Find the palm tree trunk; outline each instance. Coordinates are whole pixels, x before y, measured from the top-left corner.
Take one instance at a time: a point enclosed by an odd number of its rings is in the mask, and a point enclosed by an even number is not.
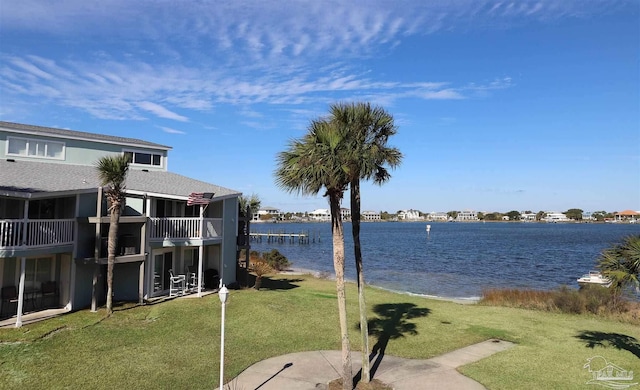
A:
[[[107,300],[106,298],[107,314],[109,315],[113,313],[113,272],[115,261],[119,223],[120,209],[120,205],[113,204],[111,209],[109,230],[108,235],[108,247],[107,270]]]
[[[357,281],[359,305],[360,324],[362,347],[362,369],[361,382],[365,383],[369,383],[370,379],[369,342],[366,302],[364,289],[365,285],[362,256],[360,241],[360,212],[361,208],[360,201],[360,184],[358,179],[351,182],[351,189],[350,193],[351,199],[352,231],[356,269],[357,273]]]
[[[344,273],[345,264],[344,255],[344,234],[340,210],[340,197],[338,193],[330,191],[329,198],[331,212],[332,224],[333,254],[334,266],[336,277],[336,285],[339,315],[342,350],[342,376],[343,390],[349,390],[353,389],[353,377],[350,353],[350,343],[348,333],[348,328],[346,306],[346,299]]]

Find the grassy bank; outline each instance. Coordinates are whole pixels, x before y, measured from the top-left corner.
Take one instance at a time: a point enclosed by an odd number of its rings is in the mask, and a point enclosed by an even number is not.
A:
[[[202,389],[215,387],[218,379],[220,320],[220,303],[216,295],[199,299],[178,299],[154,305],[121,309],[108,318],[102,318],[103,314],[84,311],[17,329],[0,329],[0,388],[141,388],[185,388]],[[370,288],[367,296],[370,310],[372,346],[378,343],[386,349],[385,353],[403,357],[424,359],[489,338],[495,337],[518,343],[517,347],[463,368],[462,372],[493,389],[582,388],[592,376],[583,367],[589,357],[600,355],[619,366],[640,374],[640,330],[635,325],[584,315],[550,313],[514,308],[459,304],[392,293]],[[340,348],[334,282],[305,276],[288,275],[264,280],[262,291],[248,290],[232,291],[227,305],[226,350],[226,375],[233,377],[250,365],[265,358],[291,352]],[[354,285],[349,285],[348,296],[353,348],[359,348],[357,333],[357,299]]]

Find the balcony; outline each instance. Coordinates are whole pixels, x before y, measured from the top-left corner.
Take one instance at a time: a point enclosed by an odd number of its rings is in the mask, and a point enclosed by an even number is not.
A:
[[[6,249],[23,248],[33,248],[50,246],[55,245],[66,245],[74,243],[74,219],[19,220],[15,219],[11,220],[0,220],[0,248]]]
[[[175,239],[209,239],[222,237],[222,218],[207,218],[201,219],[197,217],[172,217],[168,218],[150,218],[150,240]]]

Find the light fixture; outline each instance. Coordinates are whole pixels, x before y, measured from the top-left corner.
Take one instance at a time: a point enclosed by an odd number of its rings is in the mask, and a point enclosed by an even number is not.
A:
[[[226,286],[222,285],[222,288],[218,291],[219,298],[222,304],[225,304],[228,298],[229,292]]]

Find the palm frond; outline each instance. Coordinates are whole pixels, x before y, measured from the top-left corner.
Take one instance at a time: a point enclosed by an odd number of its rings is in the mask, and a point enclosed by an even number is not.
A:
[[[640,286],[640,235],[636,236],[631,236],[624,238],[622,242],[604,250],[598,260],[598,267],[602,272],[606,276],[612,280],[612,285],[616,291],[620,291],[628,286],[634,286],[637,290]]]

